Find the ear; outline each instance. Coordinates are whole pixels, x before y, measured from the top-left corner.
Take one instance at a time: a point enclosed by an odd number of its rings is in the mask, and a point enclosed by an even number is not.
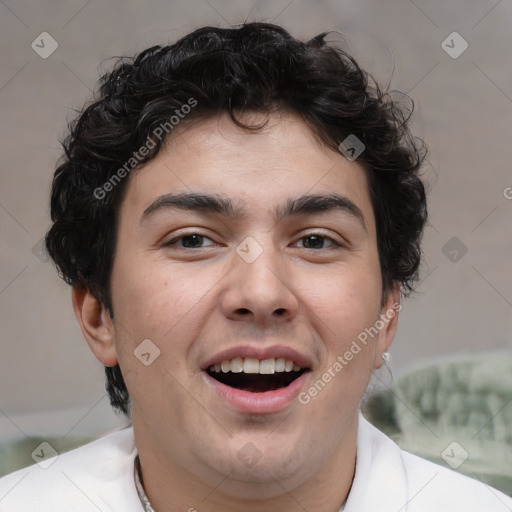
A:
[[[105,366],[114,366],[119,363],[115,346],[115,332],[113,323],[107,311],[104,307],[88,289],[80,287],[73,287],[72,292],[72,302],[74,311],[81,328],[83,334],[90,348],[98,360]]]
[[[390,347],[396,333],[398,322],[398,316],[402,307],[400,303],[400,283],[395,283],[392,290],[388,294],[381,308],[380,319],[383,325],[381,329],[379,329],[379,333],[376,345],[374,368],[380,368],[383,364],[382,356]]]

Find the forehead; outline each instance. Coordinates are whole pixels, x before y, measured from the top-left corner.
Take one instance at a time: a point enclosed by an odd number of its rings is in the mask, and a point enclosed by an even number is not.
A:
[[[187,193],[191,192],[217,194],[231,198],[251,212],[269,213],[282,205],[284,200],[305,195],[339,194],[347,197],[362,210],[367,224],[373,225],[373,216],[365,168],[356,161],[349,161],[340,153],[322,144],[311,130],[298,115],[283,113],[268,116],[251,112],[240,120],[249,125],[260,125],[266,122],[263,128],[251,131],[237,126],[227,114],[191,123],[185,123],[172,132],[164,147],[155,159],[133,173],[121,209],[121,216],[141,215],[157,197],[174,192]]]

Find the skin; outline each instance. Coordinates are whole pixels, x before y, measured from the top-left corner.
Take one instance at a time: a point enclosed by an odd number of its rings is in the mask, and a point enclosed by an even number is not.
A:
[[[237,411],[221,400],[205,382],[200,365],[219,351],[241,344],[284,345],[307,355],[313,364],[303,389],[307,390],[351,345],[357,336],[399,301],[399,286],[383,298],[374,216],[363,166],[322,145],[300,118],[292,114],[272,114],[266,127],[256,133],[240,129],[225,115],[183,127],[173,133],[164,150],[144,167],[132,174],[121,208],[111,285],[114,316],[113,320],[88,290],[73,289],[73,305],[84,334],[95,356],[106,366],[120,364],[132,401],[132,418],[146,492],[156,511],[174,510],[243,511],[337,511],[348,495],[354,474],[359,405],[374,369],[379,368],[395,333],[398,315],[394,315],[371,341],[306,405],[296,400],[283,411],[269,414],[248,414]],[[236,218],[198,211],[160,208],[141,222],[142,213],[160,196],[178,192],[214,193],[232,199],[245,213]],[[336,193],[350,199],[362,212],[364,224],[355,215],[339,210],[275,219],[272,212],[288,199],[307,194],[323,195]],[[246,263],[235,250],[248,235],[254,238],[264,250],[254,262]],[[160,356],[146,367],[133,354],[143,339],[150,339],[160,350]],[[249,442],[258,448],[262,459],[249,468],[236,455]],[[195,232],[207,237],[191,248],[184,247],[189,239],[175,238]],[[305,237],[314,234],[332,238],[343,246]],[[259,113],[245,116],[244,122],[260,122],[265,119]]]

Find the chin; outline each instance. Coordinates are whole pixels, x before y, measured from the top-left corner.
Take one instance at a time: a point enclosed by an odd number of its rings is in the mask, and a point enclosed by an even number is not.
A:
[[[281,475],[278,471],[275,473],[262,469],[249,472],[245,469],[237,468],[218,488],[219,491],[231,497],[254,501],[260,501],[274,498],[282,495],[298,487],[302,482],[291,481],[288,475]]]
[[[264,452],[259,454],[254,451],[253,460],[249,459],[250,450],[246,449],[245,455],[246,463],[243,456],[237,456],[240,450],[233,451],[235,458],[216,458],[211,466],[216,472],[224,475],[222,483],[216,483],[217,490],[235,498],[259,501],[276,497],[296,488],[312,477],[316,465],[308,457],[308,464],[304,463],[305,454],[300,453],[296,447],[290,446],[285,449],[281,446],[278,454],[275,447],[267,447]]]

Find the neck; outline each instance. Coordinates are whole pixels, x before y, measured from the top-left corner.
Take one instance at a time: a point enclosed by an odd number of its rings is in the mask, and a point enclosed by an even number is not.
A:
[[[200,512],[204,510],[211,512],[262,512],[302,512],[306,510],[315,510],[315,512],[338,512],[348,496],[355,472],[357,421],[357,417],[345,430],[342,437],[320,469],[305,481],[300,483],[280,482],[269,476],[269,483],[242,483],[225,475],[217,474],[217,481],[212,485],[187,470],[184,466],[168,460],[162,450],[154,449],[151,442],[144,441],[147,437],[138,435],[134,421],[135,438],[140,459],[143,485],[146,494],[155,512],[163,512],[167,510],[185,510],[191,512]],[[267,494],[270,485],[276,488],[273,497],[262,499],[244,499],[244,494],[253,496],[258,494],[258,487]]]

